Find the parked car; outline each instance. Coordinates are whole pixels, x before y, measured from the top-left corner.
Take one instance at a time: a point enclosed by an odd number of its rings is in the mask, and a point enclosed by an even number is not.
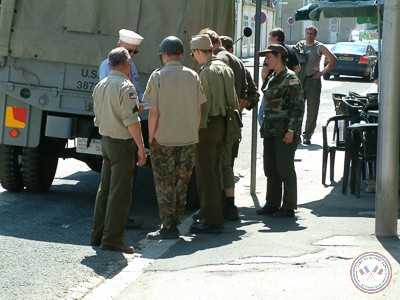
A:
[[[370,40],[365,40],[361,41],[361,43],[370,44],[374,49],[377,55],[379,54],[378,43],[378,39],[374,39]],[[382,43],[381,41],[381,45],[382,47]]]
[[[354,42],[359,41],[360,37],[360,32],[357,30],[353,30],[350,34],[349,38],[349,42]]]
[[[376,53],[374,49],[370,44],[362,43],[340,42],[335,44],[331,49],[332,53],[334,53],[338,59],[338,63],[327,73],[323,76],[325,80],[329,79],[331,75],[338,77],[341,75],[358,76],[362,76],[366,81],[371,81],[372,77],[374,64],[377,59]],[[325,57],[324,66],[325,66],[329,63],[329,59]]]

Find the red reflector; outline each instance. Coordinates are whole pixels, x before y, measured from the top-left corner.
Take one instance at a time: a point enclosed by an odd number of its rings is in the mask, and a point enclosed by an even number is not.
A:
[[[11,129],[9,133],[11,137],[15,138],[19,136],[19,131],[16,129]]]
[[[368,58],[364,56],[360,56],[359,63],[368,63]]]

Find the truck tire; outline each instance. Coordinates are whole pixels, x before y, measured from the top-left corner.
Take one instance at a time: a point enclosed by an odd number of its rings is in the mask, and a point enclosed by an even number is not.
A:
[[[7,190],[11,192],[21,192],[24,188],[23,179],[21,171],[21,157],[20,148],[15,146],[4,145],[0,145],[0,182],[2,187]]]
[[[65,146],[65,143],[57,142],[48,139],[44,139],[40,146],[35,148],[23,148],[22,153],[22,171],[23,181],[27,191],[32,192],[43,192],[48,191],[51,186],[54,179],[58,163],[58,155],[61,145]]]

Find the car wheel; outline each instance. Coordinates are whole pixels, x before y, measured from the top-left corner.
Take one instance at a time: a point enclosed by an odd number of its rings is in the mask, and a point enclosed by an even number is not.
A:
[[[330,76],[330,74],[328,73],[323,75],[324,80],[329,80]]]
[[[373,70],[371,69],[368,75],[364,76],[363,79],[368,82],[371,82],[373,79]]]

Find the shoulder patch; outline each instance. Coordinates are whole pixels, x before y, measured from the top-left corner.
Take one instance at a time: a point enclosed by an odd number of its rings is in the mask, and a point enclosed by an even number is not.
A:
[[[150,93],[151,89],[150,85],[148,83],[146,86],[146,91],[145,91],[148,95]]]
[[[299,84],[299,83],[298,79],[290,79],[289,81],[289,85],[295,85]]]

